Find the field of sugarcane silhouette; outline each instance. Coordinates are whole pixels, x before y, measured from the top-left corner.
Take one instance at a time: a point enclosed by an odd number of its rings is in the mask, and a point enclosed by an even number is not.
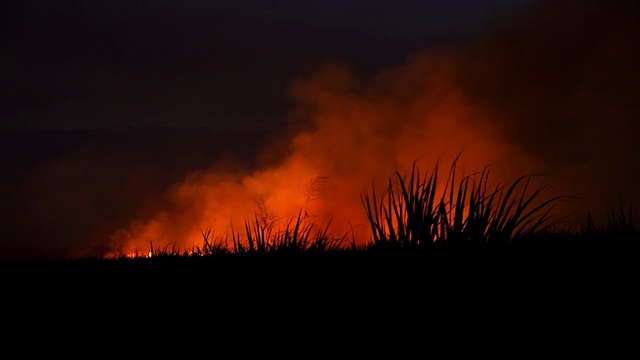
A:
[[[201,230],[203,244],[184,249],[174,246],[156,247],[151,240],[147,249],[139,249],[132,253],[106,256],[112,258],[186,257],[249,255],[340,254],[399,254],[428,255],[457,252],[471,254],[478,251],[486,255],[513,250],[523,255],[528,251],[545,251],[550,254],[560,249],[581,251],[588,246],[593,251],[595,246],[607,247],[615,243],[619,246],[634,245],[639,229],[633,217],[633,206],[621,204],[612,207],[604,222],[595,220],[590,214],[583,220],[580,228],[561,227],[567,216],[553,211],[559,201],[572,201],[569,196],[547,194],[547,186],[533,174],[520,176],[510,184],[492,183],[490,177],[490,166],[470,175],[458,175],[457,157],[443,178],[437,164],[431,171],[423,171],[414,163],[408,174],[396,171],[382,188],[372,185],[370,191],[361,194],[361,203],[367,219],[371,237],[366,244],[358,243],[347,234],[334,235],[331,230],[331,221],[317,222],[302,207],[296,217],[283,221],[270,214],[264,202],[256,201],[257,211],[252,219],[246,219],[242,230],[216,237],[215,230],[210,227]]]
[[[607,346],[609,337],[622,336],[612,319],[629,318],[628,310],[634,305],[633,270],[640,231],[629,208],[619,207],[601,224],[588,217],[580,229],[557,231],[553,227],[564,219],[552,216],[554,203],[566,200],[560,195],[545,197],[545,185],[533,185],[534,175],[518,177],[513,183],[490,186],[490,167],[472,175],[458,176],[454,162],[441,184],[438,167],[424,174],[415,164],[407,176],[396,172],[382,189],[373,187],[360,197],[372,233],[370,243],[358,246],[345,235],[332,236],[331,223],[315,224],[302,211],[280,230],[263,210],[245,222],[244,231],[216,240],[211,229],[202,230],[203,246],[186,249],[150,247],[134,256],[47,261],[2,263],[3,280],[0,297],[4,309],[9,309],[4,323],[3,352],[23,358],[37,355],[43,346],[49,354],[147,357],[166,356],[189,358],[206,354],[220,358],[250,358],[269,356],[298,359],[366,358],[376,356],[399,359],[438,354],[449,343],[490,345],[499,337],[502,344],[491,352],[506,351],[505,343],[544,352],[570,349],[574,355],[585,349],[569,338]],[[542,327],[546,338],[565,339],[550,343],[526,332]],[[590,307],[589,314],[577,310]]]

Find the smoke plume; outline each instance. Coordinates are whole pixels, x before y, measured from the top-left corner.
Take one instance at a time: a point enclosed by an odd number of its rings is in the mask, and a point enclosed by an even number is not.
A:
[[[245,219],[252,219],[257,213],[286,221],[300,212],[321,222],[331,218],[334,232],[350,232],[357,241],[368,242],[366,220],[359,195],[377,185],[384,187],[393,171],[407,172],[414,162],[428,172],[437,164],[444,171],[460,153],[459,167],[468,175],[490,165],[492,180],[507,183],[524,174],[540,174],[555,195],[565,195],[571,198],[558,209],[574,216],[605,211],[610,201],[635,201],[640,194],[639,135],[640,96],[638,67],[640,30],[639,5],[632,1],[537,1],[522,13],[489,27],[479,41],[461,47],[430,49],[412,55],[396,67],[381,70],[371,78],[362,78],[349,65],[333,59],[293,81],[289,93],[292,103],[289,122],[298,129],[280,158],[252,172],[238,173],[213,168],[190,173],[166,192],[166,205],[150,217],[135,220],[129,228],[118,230],[111,238],[112,249],[123,252],[171,244],[186,248],[202,243],[202,229],[211,228],[216,236],[243,229]]]

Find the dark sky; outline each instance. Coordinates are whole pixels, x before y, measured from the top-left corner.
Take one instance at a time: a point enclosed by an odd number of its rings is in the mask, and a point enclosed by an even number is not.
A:
[[[87,129],[155,126],[212,126],[218,128],[271,127],[280,124],[289,106],[285,94],[291,81],[328,58],[349,62],[360,73],[367,74],[398,63],[411,53],[435,45],[463,43],[472,40],[476,32],[500,13],[521,7],[527,0],[461,0],[447,1],[385,0],[338,1],[285,0],[281,1],[237,0],[202,1],[182,0],[112,0],[106,1],[56,0],[38,1],[8,0],[0,3],[0,129]]]

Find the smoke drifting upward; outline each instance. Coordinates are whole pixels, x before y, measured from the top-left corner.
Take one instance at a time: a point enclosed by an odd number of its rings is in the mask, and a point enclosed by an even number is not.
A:
[[[577,198],[562,205],[561,211],[578,215],[606,210],[610,200],[635,200],[640,194],[640,167],[636,160],[640,154],[638,120],[640,115],[637,65],[640,29],[637,4],[632,1],[568,1],[564,2],[540,1],[527,8],[527,12],[489,29],[483,40],[463,48],[431,49],[412,55],[396,68],[382,70],[372,78],[362,79],[345,64],[329,60],[313,73],[294,80],[290,93],[293,103],[290,120],[301,129],[292,139],[284,157],[251,173],[232,173],[213,168],[189,174],[182,182],[174,185],[167,193],[168,204],[151,218],[135,220],[130,227],[114,233],[110,245],[118,252],[172,244],[185,248],[202,244],[202,230],[210,226],[218,237],[244,228],[244,222],[261,210],[284,222],[302,211],[320,222],[332,218],[333,230],[339,234],[354,230],[356,241],[368,242],[366,220],[359,194],[371,190],[372,183],[382,188],[393,171],[407,172],[415,160],[427,172],[437,164],[445,171],[461,151],[460,169],[469,174],[491,165],[491,179],[507,184],[520,175],[544,173],[542,180],[551,186],[555,195],[568,195]]]

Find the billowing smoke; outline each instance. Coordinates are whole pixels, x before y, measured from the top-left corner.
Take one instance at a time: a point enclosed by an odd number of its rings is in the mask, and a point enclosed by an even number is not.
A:
[[[575,215],[601,211],[616,200],[632,201],[640,195],[640,149],[638,124],[640,109],[638,57],[640,32],[639,5],[632,1],[539,1],[530,6],[525,12],[490,29],[480,41],[461,48],[431,49],[409,56],[405,62],[365,80],[340,61],[327,61],[316,70],[293,81],[290,92],[293,103],[289,121],[300,129],[281,158],[251,173],[232,173],[213,168],[191,173],[183,181],[174,185],[167,193],[168,204],[151,217],[134,221],[131,226],[112,235],[111,246],[121,252],[171,244],[185,249],[202,242],[202,231],[210,227],[216,237],[243,229],[245,219],[252,219],[256,214],[286,221],[300,212],[321,222],[331,219],[336,233],[351,231],[357,241],[367,242],[366,219],[359,195],[375,184],[383,187],[393,171],[407,172],[415,161],[427,172],[437,164],[446,171],[456,156],[462,152],[459,168],[469,174],[491,165],[493,180],[506,183],[521,175],[540,173],[554,193],[573,197],[559,209]]]

